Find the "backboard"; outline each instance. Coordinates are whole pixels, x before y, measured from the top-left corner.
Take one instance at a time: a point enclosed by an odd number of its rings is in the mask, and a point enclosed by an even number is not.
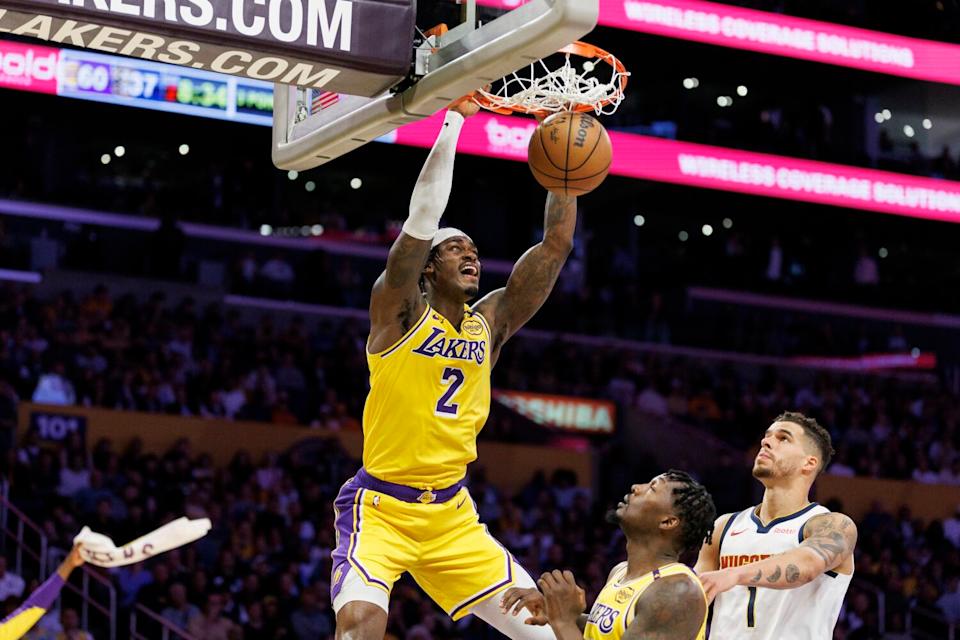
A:
[[[321,165],[377,138],[389,134],[402,125],[428,117],[458,98],[553,53],[591,31],[598,20],[599,0],[531,0],[483,25],[476,24],[475,0],[465,0],[463,23],[444,33],[420,38],[416,43],[411,71],[406,81],[374,97],[366,97],[334,93],[328,89],[304,88],[277,83],[274,96],[273,161],[281,169],[304,170]]]

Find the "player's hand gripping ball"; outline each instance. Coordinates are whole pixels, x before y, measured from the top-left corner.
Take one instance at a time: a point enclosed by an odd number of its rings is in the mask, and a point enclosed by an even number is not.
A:
[[[598,120],[589,114],[563,112],[548,116],[534,132],[528,145],[528,161],[532,172],[537,181],[548,190],[562,196],[579,196],[590,192],[600,185],[608,174],[612,158],[612,148],[608,134]]]

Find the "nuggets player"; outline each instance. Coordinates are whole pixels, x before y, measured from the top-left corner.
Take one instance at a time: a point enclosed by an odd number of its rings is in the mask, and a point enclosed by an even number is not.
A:
[[[627,539],[627,561],[614,567],[588,615],[580,613],[585,609],[584,594],[569,571],[545,573],[539,581],[542,594],[535,590],[514,588],[506,593],[501,603],[504,610],[517,615],[519,607],[525,607],[536,614],[525,621],[532,625],[549,624],[559,640],[703,640],[706,628],[707,598],[693,570],[680,562],[679,557],[710,539],[716,512],[712,498],[705,488],[684,472],[671,470],[642,485],[635,485],[608,519],[619,524]]]
[[[572,247],[576,220],[576,199],[547,195],[544,238],[518,260],[505,288],[493,291],[471,307],[466,304],[478,294],[481,265],[475,243],[463,231],[438,226],[450,194],[456,143],[465,118],[479,109],[468,101],[450,109],[413,191],[408,219],[388,255],[386,269],[373,286],[370,307],[371,330],[366,344],[371,386],[363,414],[363,467],[345,484],[335,502],[338,545],[334,551],[331,595],[337,618],[337,638],[382,640],[387,623],[388,598],[394,583],[405,570],[455,620],[472,612],[511,638],[553,638],[548,629],[527,626],[500,611],[491,598],[512,585],[533,586],[533,581],[514,561],[509,553],[487,532],[463,483],[467,464],[476,458],[476,438],[489,413],[491,371],[505,342],[525,324],[547,299]]]
[[[830,640],[854,569],[853,553],[857,538],[857,527],[848,516],[830,510],[809,501],[810,488],[818,474],[827,466],[833,453],[830,434],[813,419],[799,413],[787,412],[778,417],[764,435],[752,472],[765,488],[761,505],[720,517],[714,526],[722,532],[715,544],[708,542],[702,548],[696,567],[709,597],[714,599],[710,638],[720,640],[749,637],[755,640]]]

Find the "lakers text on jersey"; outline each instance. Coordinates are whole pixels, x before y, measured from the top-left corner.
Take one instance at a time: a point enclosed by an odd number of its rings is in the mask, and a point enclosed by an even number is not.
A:
[[[364,441],[363,464],[369,474],[382,480],[407,486],[434,489],[452,486],[464,477],[467,464],[476,458],[476,438],[487,419],[490,406],[490,366],[491,334],[485,318],[467,307],[459,330],[428,305],[423,314],[409,331],[392,347],[381,353],[367,354],[371,388],[364,407],[363,422]]]
[[[652,572],[628,581],[624,580],[627,569],[626,563],[616,569],[598,596],[590,612],[584,632],[585,640],[619,640],[633,620],[637,603],[646,589],[658,579],[676,575],[686,575],[699,587],[700,582],[693,571],[685,565],[678,563],[665,565]],[[701,640],[705,637],[706,617],[705,616],[697,638]]]

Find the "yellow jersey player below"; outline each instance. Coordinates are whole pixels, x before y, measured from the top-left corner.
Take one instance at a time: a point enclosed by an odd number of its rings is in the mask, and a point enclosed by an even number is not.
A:
[[[525,619],[527,625],[550,625],[559,640],[704,640],[707,615],[707,598],[695,573],[679,560],[680,556],[696,549],[711,538],[716,512],[712,498],[705,488],[684,472],[671,470],[644,484],[634,485],[617,509],[608,515],[608,520],[619,524],[626,537],[627,561],[614,567],[589,613],[582,613],[586,607],[584,594],[569,571],[544,573],[539,582],[541,592],[534,589],[511,588],[500,602],[502,610],[516,617],[523,607],[535,614]]]
[[[521,328],[546,301],[573,246],[577,199],[547,195],[544,238],[518,260],[505,287],[490,293],[472,306],[466,304],[478,295],[481,267],[476,245],[463,231],[438,226],[450,193],[457,140],[465,117],[477,113],[477,106],[467,101],[447,111],[440,133],[418,178],[402,232],[389,251],[386,268],[372,289],[367,355],[371,386],[363,412],[363,467],[344,485],[335,501],[337,544],[332,556],[331,598],[336,615],[337,639],[382,640],[386,629],[389,594],[399,575],[408,571],[425,592],[455,620],[472,612],[510,638],[553,639],[549,629],[528,626],[502,613],[493,596],[512,586],[534,586],[533,580],[481,524],[473,501],[463,483],[467,464],[476,459],[476,439],[489,413],[491,371],[505,342]]]

